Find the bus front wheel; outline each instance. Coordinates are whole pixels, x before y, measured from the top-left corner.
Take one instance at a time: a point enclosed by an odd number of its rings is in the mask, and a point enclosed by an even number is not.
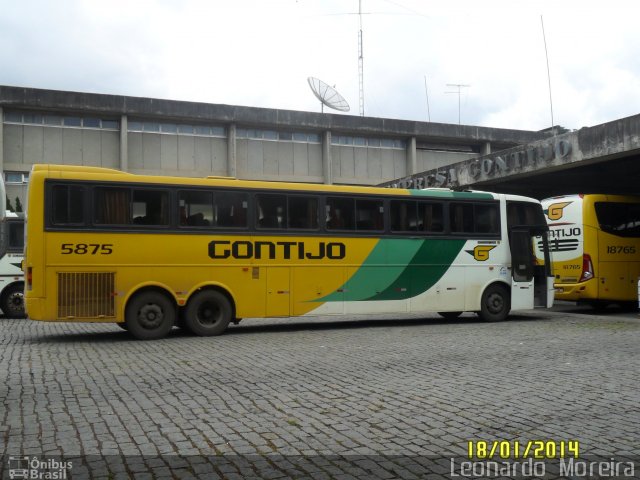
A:
[[[135,295],[128,303],[125,314],[126,328],[135,338],[142,340],[149,340],[158,339],[166,336],[173,326],[175,321],[176,311],[174,304],[167,296],[159,292],[153,291],[147,291]]]
[[[232,318],[232,306],[228,299],[223,293],[213,290],[202,290],[194,295],[189,301],[185,311],[185,323],[187,328],[193,333],[200,336],[213,336],[222,334],[226,329]]]
[[[484,321],[493,322],[502,321],[506,319],[510,311],[510,297],[508,289],[504,286],[496,284],[488,286],[482,296],[481,305],[481,309],[479,313],[480,319]]]

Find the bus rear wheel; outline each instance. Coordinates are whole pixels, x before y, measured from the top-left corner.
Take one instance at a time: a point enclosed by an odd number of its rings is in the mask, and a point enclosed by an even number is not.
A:
[[[166,295],[155,291],[146,291],[136,295],[128,302],[125,313],[126,329],[136,338],[142,340],[149,340],[158,339],[166,336],[173,326],[175,321],[176,311],[174,304]]]
[[[232,306],[228,299],[223,293],[213,290],[202,290],[194,295],[189,301],[185,311],[185,324],[188,330],[196,335],[203,336],[213,336],[223,334],[232,318]]]
[[[7,318],[25,318],[26,316],[24,309],[24,284],[20,283],[15,283],[12,285],[8,286],[2,294],[2,299],[0,299],[0,307]]]
[[[24,285],[20,283],[16,283],[6,288],[0,300],[0,307],[7,318],[26,318],[24,300]]]
[[[506,319],[510,311],[510,297],[508,289],[501,285],[495,284],[489,286],[483,293],[481,303],[481,309],[479,313],[480,320],[492,322],[502,321]]]

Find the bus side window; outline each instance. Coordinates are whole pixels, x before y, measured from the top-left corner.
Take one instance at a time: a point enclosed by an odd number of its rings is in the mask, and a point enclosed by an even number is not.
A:
[[[212,224],[213,220],[213,194],[210,192],[194,191],[188,191],[179,193],[180,215],[180,226],[208,226]]]
[[[451,231],[455,233],[464,233],[462,232],[470,233],[474,231],[473,224],[473,204],[461,204],[451,203],[450,208],[450,215]]]
[[[288,199],[288,214],[289,212],[288,225],[290,228],[309,229],[318,229],[318,199],[314,197],[308,197],[290,196]]]
[[[169,226],[169,220],[168,210],[169,199],[168,192],[164,191],[150,190],[133,190],[133,196],[132,209],[133,223],[142,225],[163,226]]]
[[[383,220],[383,202],[378,200],[364,200],[358,199],[356,202],[356,230],[369,230],[371,231],[382,230],[384,225]]]
[[[84,203],[83,195],[84,187],[67,185],[55,185],[52,189],[52,219],[53,223],[58,225],[63,224],[77,224],[84,223],[83,207]]]
[[[256,197],[256,206],[257,224],[258,228],[279,229],[283,229],[287,228],[286,196],[282,195],[264,194],[258,194]]]
[[[214,225],[218,227],[241,228],[246,228],[247,222],[248,195],[244,193],[230,192],[216,192],[214,202]]]
[[[428,232],[442,232],[444,228],[443,215],[443,208],[442,204],[434,203],[420,202],[418,205],[418,217],[422,219],[421,231]]]
[[[339,197],[329,197],[327,200],[327,229],[332,230],[353,230],[355,227],[355,219],[354,198]]]
[[[8,222],[9,235],[8,248],[11,250],[17,250],[22,251],[24,246],[24,224],[21,220],[20,222]]]
[[[499,233],[499,229],[497,207],[493,205],[475,205],[475,227],[477,233]]]
[[[131,223],[131,190],[127,188],[103,187],[96,187],[94,190],[94,204],[95,206],[94,219],[95,224],[127,225]]]
[[[391,231],[398,232],[416,231],[420,229],[418,224],[418,220],[416,210],[416,201],[392,200],[390,203],[390,219]]]

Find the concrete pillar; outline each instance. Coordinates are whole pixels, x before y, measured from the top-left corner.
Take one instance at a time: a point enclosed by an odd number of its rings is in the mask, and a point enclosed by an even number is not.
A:
[[[407,153],[406,176],[411,175],[417,173],[417,158],[416,139],[415,137],[411,137],[408,142],[407,146],[407,150],[406,155]]]
[[[4,176],[4,128],[3,130],[4,122],[3,109],[4,108],[0,107],[0,174]]]
[[[236,124],[228,124],[228,134],[227,157],[227,176],[237,178],[237,157],[236,134]]]
[[[4,108],[0,107],[0,175],[4,175],[4,131],[3,127],[4,125],[4,120],[3,109]]]
[[[482,156],[491,154],[491,143],[489,142],[485,142],[482,146],[481,151],[482,152],[480,152]]]
[[[324,184],[332,184],[332,167],[331,144],[331,131],[327,131],[323,132],[322,152],[323,174]]]
[[[121,115],[120,124],[120,170],[124,172],[128,172],[128,117],[125,115]]]

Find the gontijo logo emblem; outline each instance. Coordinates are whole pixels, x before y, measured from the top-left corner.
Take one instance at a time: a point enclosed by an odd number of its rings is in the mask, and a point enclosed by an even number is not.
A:
[[[563,215],[563,210],[573,202],[560,202],[549,205],[548,209],[543,211],[550,220],[559,220]]]
[[[472,250],[466,250],[466,252],[473,256],[476,261],[485,261],[489,259],[489,252],[497,246],[495,245],[478,245]]]

